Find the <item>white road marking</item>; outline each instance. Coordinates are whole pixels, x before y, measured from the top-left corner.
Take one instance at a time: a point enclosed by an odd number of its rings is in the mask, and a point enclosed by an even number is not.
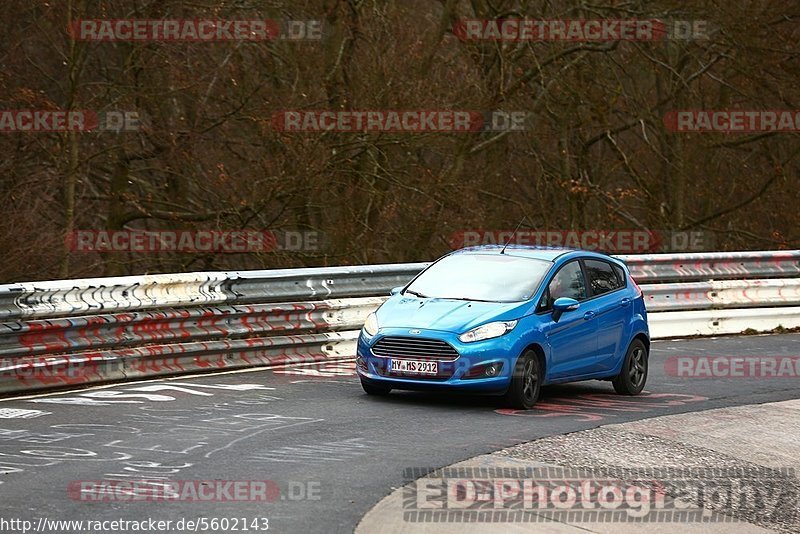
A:
[[[18,418],[29,419],[51,414],[52,413],[39,410],[18,409],[10,408],[0,408],[0,419],[9,419]]]

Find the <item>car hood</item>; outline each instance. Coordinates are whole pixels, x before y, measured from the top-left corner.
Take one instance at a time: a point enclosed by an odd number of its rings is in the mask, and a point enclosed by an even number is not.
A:
[[[404,328],[437,330],[460,334],[488,322],[519,319],[531,307],[528,302],[502,303],[491,303],[445,299],[407,297],[400,295],[395,295],[385,302],[377,312],[379,328]]]

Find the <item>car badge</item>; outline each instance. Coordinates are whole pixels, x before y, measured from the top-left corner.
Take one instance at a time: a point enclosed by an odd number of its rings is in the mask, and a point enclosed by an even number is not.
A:
[[[416,329],[412,330],[409,330],[409,333],[413,335],[417,335],[421,333],[421,331]]]

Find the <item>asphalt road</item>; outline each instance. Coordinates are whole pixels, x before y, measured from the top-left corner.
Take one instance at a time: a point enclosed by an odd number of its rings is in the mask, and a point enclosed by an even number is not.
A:
[[[171,520],[173,527],[180,520],[207,519],[207,531],[245,531],[263,530],[265,517],[272,532],[352,532],[362,515],[394,488],[408,481],[406,468],[436,468],[508,446],[544,437],[649,417],[730,406],[785,400],[800,397],[797,378],[680,378],[664,371],[670,356],[800,356],[800,334],[654,342],[646,396],[632,398],[616,396],[609,382],[593,382],[544,388],[538,410],[510,413],[492,399],[476,397],[445,397],[419,393],[394,393],[385,400],[363,395],[350,362],[319,367],[251,371],[132,383],[33,397],[0,401],[0,531],[22,531],[1,520],[27,520],[52,532],[77,532],[77,526],[58,528],[51,520]],[[178,488],[187,500],[201,480],[221,497],[249,499],[218,502],[161,499],[164,487]],[[233,484],[226,490],[224,481],[269,481],[261,484],[249,483],[246,494],[235,495]],[[137,481],[137,498],[121,492],[121,481]],[[212,528],[211,518],[228,518],[228,529]]]

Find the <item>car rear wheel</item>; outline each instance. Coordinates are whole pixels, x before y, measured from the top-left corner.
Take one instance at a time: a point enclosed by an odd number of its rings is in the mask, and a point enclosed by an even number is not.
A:
[[[647,379],[648,371],[648,352],[644,343],[640,339],[635,339],[631,344],[629,348],[620,374],[611,381],[616,392],[622,395],[637,395],[641,393],[644,388]]]
[[[541,372],[539,360],[536,354],[532,351],[528,351],[518,359],[514,369],[510,385],[504,399],[506,404],[511,408],[527,410],[532,408],[538,399],[541,385]]]
[[[390,394],[391,388],[368,383],[361,379],[361,384],[363,389],[368,395],[381,396],[385,396]]]

